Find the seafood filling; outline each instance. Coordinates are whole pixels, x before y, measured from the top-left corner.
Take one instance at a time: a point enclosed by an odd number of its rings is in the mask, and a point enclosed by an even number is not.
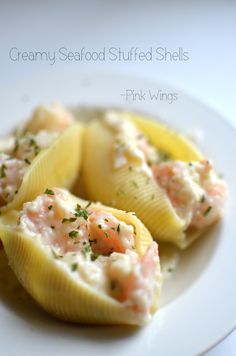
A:
[[[135,126],[129,119],[120,121],[119,114],[109,111],[105,118],[105,122],[115,133],[114,150],[115,154],[113,163],[114,169],[120,168],[127,165],[130,171],[142,172],[157,182],[160,187],[164,189],[171,203],[179,217],[185,222],[185,230],[189,227],[200,229],[206,228],[214,223],[223,215],[225,203],[227,198],[227,187],[224,181],[218,177],[214,171],[211,163],[206,160],[199,162],[193,162],[171,161],[169,156],[162,152],[160,152],[151,145],[146,138]]]
[[[160,287],[157,281],[160,272],[158,268],[158,252],[157,245],[154,241],[141,258],[135,250],[135,231],[134,227],[125,223],[103,208],[99,204],[82,207],[76,203],[76,199],[63,189],[55,188],[53,190],[47,189],[44,194],[39,196],[32,202],[25,203],[20,217],[19,228],[32,237],[38,238],[40,242],[57,261],[66,265],[69,272],[77,275],[77,277],[94,288],[99,292],[107,295],[137,313],[142,320],[147,320],[150,316],[150,309],[157,291]]]
[[[166,192],[171,202],[177,213],[186,222],[186,227],[205,228],[211,225],[222,216],[227,195],[227,188],[225,182],[218,177],[209,161],[193,162],[186,163],[179,161],[173,162],[164,162],[152,166],[153,174],[159,184]]]

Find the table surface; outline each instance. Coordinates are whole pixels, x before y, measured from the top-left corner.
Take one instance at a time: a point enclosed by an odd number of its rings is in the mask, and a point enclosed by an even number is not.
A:
[[[163,81],[196,97],[220,113],[236,127],[235,83],[236,79],[236,48],[235,44],[236,32],[236,2],[230,1],[207,1],[201,2],[175,1],[138,1],[134,2],[128,1],[111,2],[107,1],[93,1],[89,2],[77,1],[45,2],[23,1],[0,2],[0,30],[1,91],[6,86],[13,85],[17,81],[21,81],[32,76],[36,73],[46,74],[48,70],[57,71],[76,71],[80,65],[85,71],[100,69],[132,74]],[[166,47],[168,51],[176,51],[180,48],[189,53],[189,61],[129,62],[121,62],[115,61],[78,63],[74,61],[59,61],[52,65],[47,61],[12,61],[9,57],[9,50],[13,47],[17,47],[20,52],[27,51],[55,51],[61,47],[65,47],[74,52],[83,47],[93,51],[101,48],[120,47],[126,50],[132,47],[137,47],[146,51],[151,47]],[[231,356],[236,355],[236,330],[206,354],[210,356]]]

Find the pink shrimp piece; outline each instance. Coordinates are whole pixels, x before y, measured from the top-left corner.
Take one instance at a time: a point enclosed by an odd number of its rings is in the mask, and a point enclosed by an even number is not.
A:
[[[182,200],[185,200],[185,198],[181,193],[181,189],[184,188],[180,185],[179,181],[174,179],[174,178],[176,174],[175,167],[173,164],[169,163],[159,163],[161,164],[156,164],[152,165],[152,171],[155,178],[157,180],[161,187],[165,189],[167,194],[169,197],[174,207],[177,207],[183,203]]]
[[[124,257],[124,261],[121,260],[120,263],[125,266],[124,272],[121,266],[115,266],[118,256],[110,255],[110,265],[108,265],[108,275],[110,282],[110,294],[116,299],[121,302],[132,301],[130,306],[134,311],[139,312],[146,312],[147,306],[144,306],[139,300],[139,296],[144,294],[147,289],[147,286],[152,279],[153,279],[157,269],[159,257],[158,256],[158,250],[157,245],[154,241],[147,250],[145,254],[139,259],[137,255],[136,256],[130,255]]]
[[[92,245],[92,248],[95,253],[102,254],[106,255],[112,252],[117,252],[124,253],[126,249],[121,239],[120,228],[119,221],[110,214],[97,210],[95,210],[89,217],[88,222],[89,220],[89,233],[92,238],[97,242]],[[130,237],[127,235],[128,239]]]
[[[149,277],[153,275],[155,271],[157,265],[158,259],[158,247],[156,243],[152,243],[150,247],[147,250],[145,254],[141,257],[141,261],[142,271],[144,277]]]

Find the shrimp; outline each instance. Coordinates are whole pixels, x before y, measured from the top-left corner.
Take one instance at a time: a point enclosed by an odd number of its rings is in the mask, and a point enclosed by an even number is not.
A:
[[[31,119],[27,124],[25,128],[27,132],[36,133],[42,130],[61,132],[64,130],[74,122],[74,118],[71,113],[58,103],[55,103],[49,106],[40,106],[35,110]]]
[[[186,221],[186,227],[191,226],[198,228],[204,228],[213,224],[216,220],[220,218],[223,212],[227,194],[227,188],[224,181],[217,177],[210,162],[208,161],[184,163],[186,162],[175,161],[177,162],[160,163],[152,166],[152,172],[159,185],[165,190],[170,200],[178,215]]]
[[[153,289],[148,288],[148,286],[153,284],[149,282],[154,279],[159,259],[157,245],[154,241],[141,258],[131,250],[128,253],[124,254],[113,253],[109,258],[107,262],[108,289],[111,296],[120,302],[128,304],[134,311],[143,313],[147,312],[147,304],[146,300],[152,298]]]
[[[96,239],[96,244],[93,244],[93,252],[101,254],[108,254],[112,252],[117,252],[124,253],[126,249],[131,247],[134,243],[133,236],[134,231],[133,228],[118,220],[113,215],[100,210],[95,210],[89,217],[89,232],[91,236]]]

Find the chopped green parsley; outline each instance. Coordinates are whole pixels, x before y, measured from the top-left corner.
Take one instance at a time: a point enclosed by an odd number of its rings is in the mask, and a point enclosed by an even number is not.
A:
[[[30,160],[27,158],[25,158],[24,160],[29,166],[31,164]]]
[[[55,195],[54,191],[50,189],[47,188],[44,193],[45,194],[51,195]]]
[[[89,201],[87,205],[86,204],[85,209],[87,209],[92,203],[92,201]]]
[[[69,237],[72,238],[76,238],[78,235],[78,231],[74,230],[72,230],[71,232],[70,230]]]
[[[16,137],[14,147],[14,151],[12,152],[16,153],[18,151],[19,147],[19,139],[17,138]]]
[[[200,202],[203,203],[204,203],[206,199],[204,195],[201,197],[201,198]]]
[[[7,168],[8,167],[4,164],[2,164],[0,171],[0,178],[5,178],[6,176],[6,172],[5,172]]]
[[[89,254],[91,252],[91,248],[90,245],[86,245],[82,250],[81,252],[83,253],[84,257],[86,257],[88,253]]]
[[[98,254],[92,253],[91,256],[91,261],[95,261],[99,256]]]
[[[71,265],[71,269],[73,272],[77,270],[78,266],[78,263],[74,263]]]
[[[209,207],[205,210],[203,214],[205,218],[208,214],[209,214],[212,209],[212,206],[207,206]]]
[[[76,221],[76,218],[70,217],[72,218],[63,218],[62,223],[62,224],[67,223],[73,222]]]
[[[86,210],[87,209],[82,208],[78,203],[75,210],[75,214],[73,214],[77,217],[83,217],[86,221],[88,218],[88,214]]]

